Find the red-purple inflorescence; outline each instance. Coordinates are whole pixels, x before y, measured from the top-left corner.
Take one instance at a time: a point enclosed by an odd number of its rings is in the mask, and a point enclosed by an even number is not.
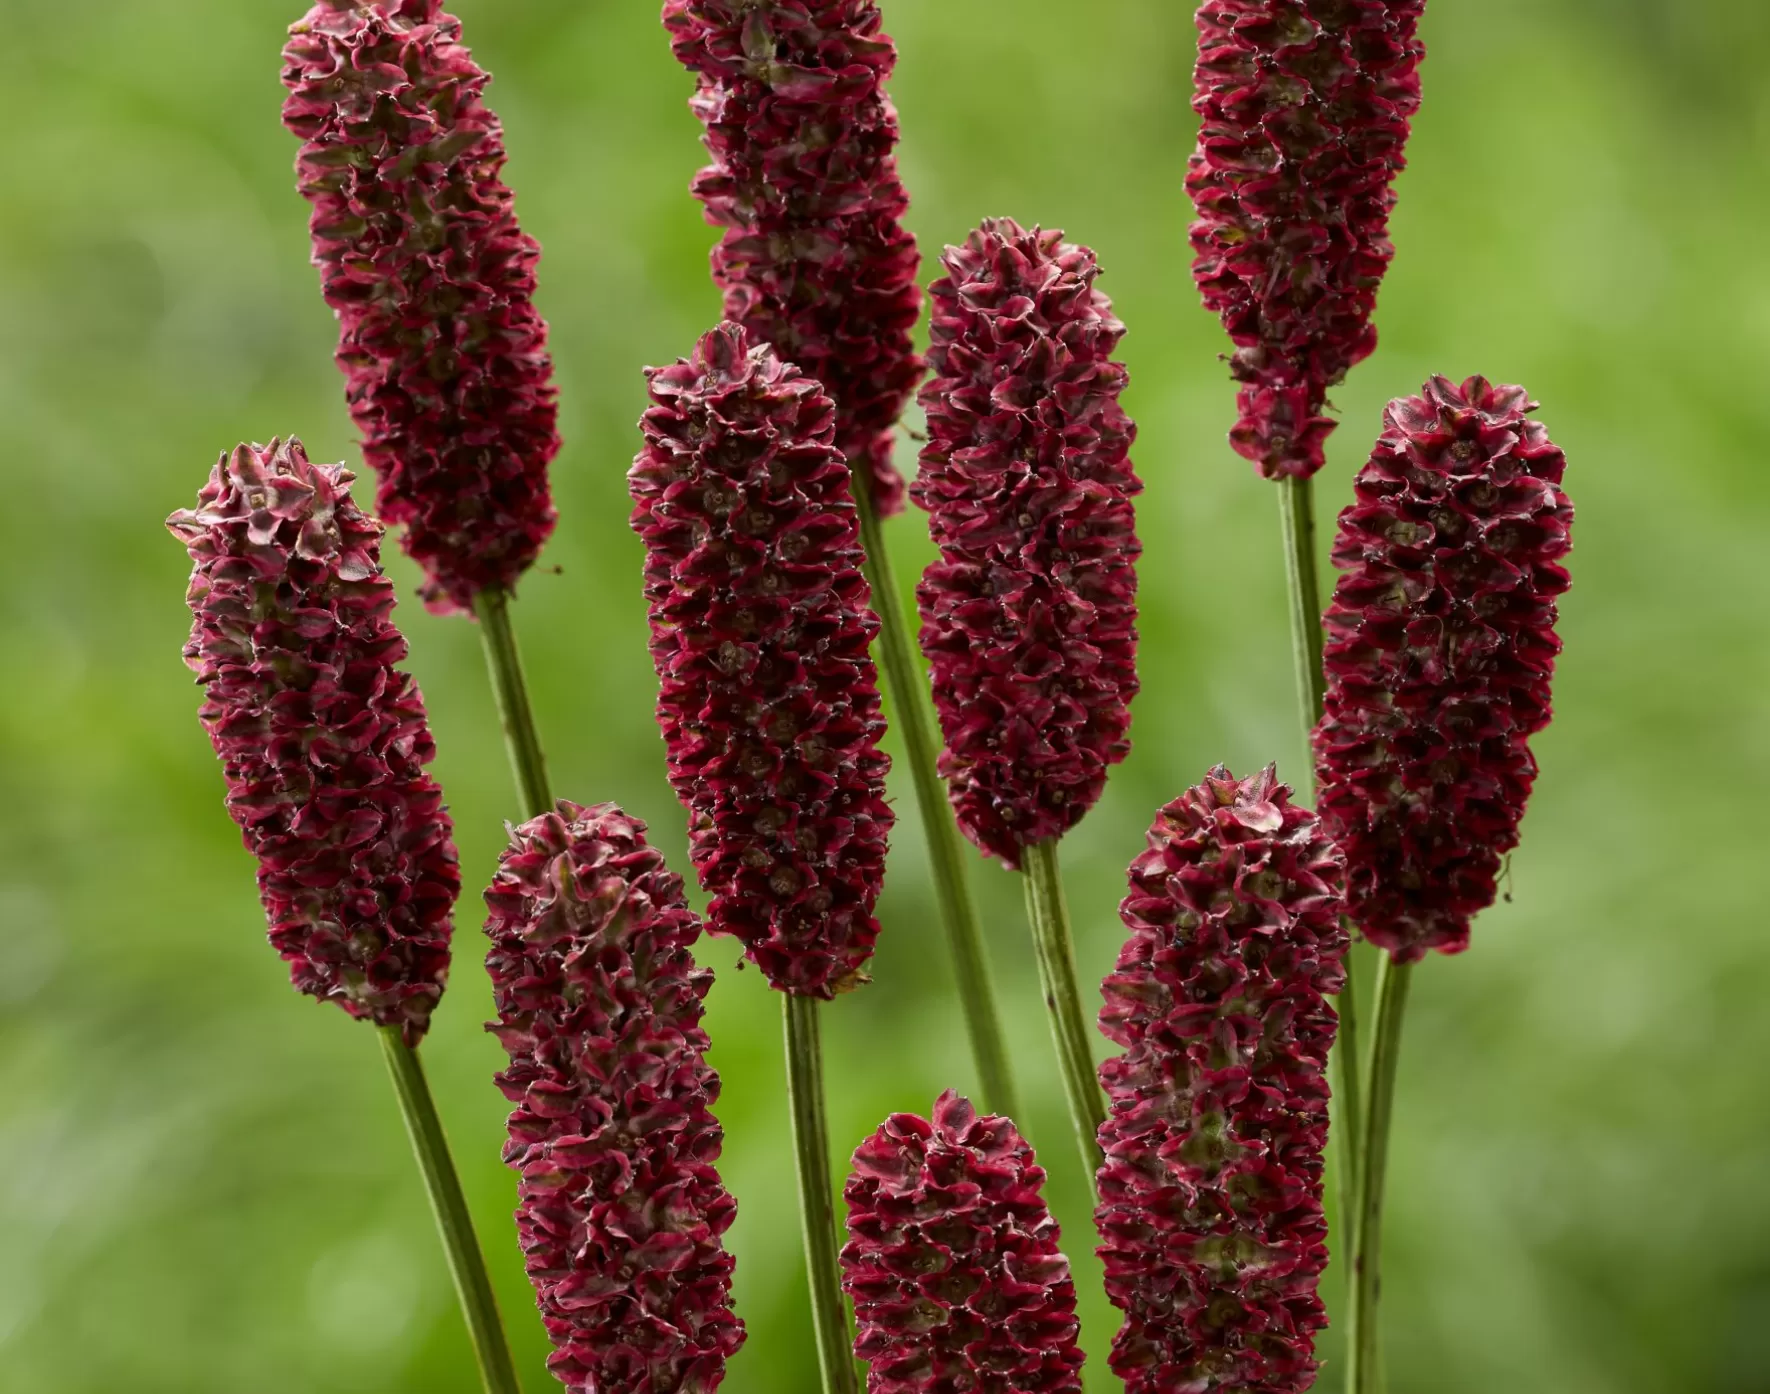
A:
[[[888,759],[877,747],[884,726],[869,643],[877,630],[860,564],[857,516],[842,456],[832,443],[834,409],[820,385],[729,322],[704,335],[691,358],[648,373],[652,406],[641,421],[645,443],[630,472],[634,528],[645,543],[652,656],[662,684],[658,707],[672,783],[691,816],[691,850],[703,884],[712,892],[711,929],[738,937],[774,987],[824,999],[860,984],[879,928],[872,912],[882,883],[891,813],[883,795]]]
[[[423,598],[434,610],[470,609],[477,591],[511,586],[532,563],[555,524],[546,471],[559,446],[545,325],[533,305],[538,245],[520,231],[501,171],[505,158],[501,124],[481,99],[488,78],[460,42],[460,23],[435,0],[321,0],[292,30],[285,52],[283,123],[303,142],[297,161],[299,186],[312,206],[313,257],[341,331],[336,355],[367,460],[379,476],[378,511],[387,522],[404,526],[404,547],[426,570]]]
[[[949,1090],[937,1101],[931,1123],[911,1114],[895,1114],[857,1149],[845,1190],[850,1238],[841,1255],[844,1288],[854,1300],[858,1329],[855,1353],[869,1363],[868,1394],[1081,1394],[1075,1290],[1056,1226],[1040,1192],[1046,1175],[1009,1119],[977,1115],[970,1103]]]
[[[1025,230],[1010,219],[992,219],[943,256],[947,275],[932,284],[931,379],[920,392],[930,431],[911,496],[927,512],[940,555],[918,584],[922,647],[931,664],[934,696],[946,744],[940,760],[960,826],[980,848],[1017,867],[1023,847],[1064,834],[1100,797],[1108,768],[1128,753],[1129,703],[1136,692],[1135,563],[1139,553],[1131,498],[1142,488],[1127,458],[1135,430],[1117,401],[1128,375],[1110,356],[1125,331],[1094,284],[1098,268],[1092,251],[1063,241],[1061,231]]]
[[[1200,40],[1193,104],[1202,124],[1186,182],[1199,216],[1191,228],[1195,275],[1207,307],[1220,315],[1236,347],[1231,369],[1240,386],[1232,445],[1267,477],[1309,477],[1322,467],[1324,442],[1334,423],[1325,415],[1326,393],[1373,350],[1377,338],[1371,319],[1379,284],[1393,254],[1386,230],[1411,119],[1419,107],[1421,46],[1416,31],[1426,0],[1207,0],[1196,12]]]
[[[1512,848],[1537,769],[1527,741],[1550,720],[1558,596],[1567,589],[1572,507],[1561,487],[1566,459],[1530,414],[1536,407],[1521,387],[1433,377],[1420,395],[1391,402],[1373,455],[1355,481],[1355,503],[1342,513],[1332,559],[1342,573],[1326,617],[1326,711],[1314,737],[1321,818],[1346,855],[1348,914],[1367,937],[1405,962],[1467,947],[1470,919],[1494,900],[1501,860]]]
[[[715,1168],[723,1135],[711,1110],[720,1089],[700,1020],[712,973],[696,967],[690,951],[701,926],[684,899],[682,883],[645,839],[645,825],[610,803],[586,808],[565,802],[515,829],[486,895],[497,1022],[491,1025],[511,1058],[496,1082],[514,1105],[504,1159],[520,1174],[517,1222],[526,1263],[555,1352],[549,1366],[573,1394],[712,1394],[745,1334],[729,1303],[733,1259],[721,1242],[736,1209]]]
[[[900,221],[909,203],[896,168],[897,117],[882,88],[897,58],[875,0],[666,0],[662,14],[677,58],[700,79],[691,107],[706,126],[705,143],[714,160],[693,183],[709,222],[725,231],[712,256],[714,279],[725,293],[725,315],[822,383],[836,405],[836,443],[882,516],[900,510],[904,484],[891,462],[894,426],[922,371],[910,338],[920,307],[915,243]]]
[[[223,453],[193,510],[176,511],[167,522],[195,563],[187,595],[194,622],[183,656],[205,692],[200,717],[225,768],[228,807],[255,857],[271,943],[289,964],[296,988],[379,1025],[399,1028],[408,1046],[421,1040],[447,978],[452,908],[460,886],[452,829],[437,783],[423,770],[435,753],[418,685],[396,666],[406,655],[405,641],[390,620],[395,591],[379,567],[380,525],[357,509],[347,490],[353,476],[341,466],[310,464],[300,441],[292,438]]]
[[[1348,938],[1339,921],[1341,859],[1311,813],[1295,806],[1272,769],[1239,781],[1221,767],[1162,810],[1129,874],[1130,890],[1120,909],[1130,935],[1104,988],[1101,1031],[1127,1050],[1099,1068],[1112,1110],[1100,1130],[1099,1219],[1108,1296],[1126,1314],[1110,1362],[1131,1393],[1300,1394],[1314,1382],[1313,1337],[1326,1321],[1316,1287],[1326,1262],[1321,1165],[1328,1126],[1326,1062],[1337,1021],[1326,995],[1339,992]]]

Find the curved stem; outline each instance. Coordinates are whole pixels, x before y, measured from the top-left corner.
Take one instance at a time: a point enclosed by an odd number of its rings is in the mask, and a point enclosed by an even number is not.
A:
[[[1068,909],[1062,884],[1055,838],[1025,847],[1021,853],[1027,903],[1045,1000],[1072,1120],[1091,1190],[1103,1159],[1096,1136],[1105,1118],[1105,1105],[1092,1056],[1087,1019],[1082,1010]]]
[[[847,1314],[841,1287],[825,1099],[817,999],[783,993],[787,1078],[812,1313],[819,1354],[823,1394],[857,1394],[857,1381]]]
[[[388,1065],[447,1256],[486,1394],[520,1394],[520,1388],[485,1263],[435,1105],[417,1052],[405,1044],[397,1028],[380,1028]]]
[[[1413,965],[1396,963],[1385,953],[1379,963],[1376,993],[1376,1019],[1370,1066],[1370,1092],[1358,1202],[1359,1212],[1352,1257],[1352,1296],[1348,1324],[1348,1391],[1352,1394],[1374,1394],[1380,1387],[1381,1349],[1379,1316],[1382,1213],[1396,1069],[1404,1012]]]
[[[474,604],[498,710],[525,817],[537,816],[553,809],[544,756],[534,719],[519,651],[509,615],[510,592],[501,586],[490,586],[475,595]]]
[[[856,477],[855,499],[860,519],[865,571],[880,624],[880,653],[911,772],[927,841],[936,897],[952,953],[964,1019],[987,1111],[1009,1117],[1017,1116],[1017,1099],[977,912],[966,883],[964,847],[937,768],[939,743],[935,736],[926,681],[915,656],[906,619],[869,491]]]

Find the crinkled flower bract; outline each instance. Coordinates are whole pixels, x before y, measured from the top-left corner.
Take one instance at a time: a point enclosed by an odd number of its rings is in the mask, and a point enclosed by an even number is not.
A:
[[[1135,563],[1139,553],[1131,498],[1142,488],[1127,458],[1135,430],[1117,401],[1128,376],[1111,354],[1125,331],[1093,283],[1099,270],[1091,250],[1063,242],[1061,231],[1024,230],[1010,219],[991,219],[943,257],[947,275],[934,283],[929,380],[920,392],[930,431],[911,496],[927,512],[940,556],[918,585],[922,647],[931,664],[934,698],[946,744],[940,763],[961,828],[980,848],[1017,867],[1023,847],[1062,835],[1088,811],[1103,790],[1107,769],[1128,753],[1129,703],[1136,692]]]
[[[1327,392],[1376,346],[1371,317],[1379,284],[1394,252],[1386,232],[1410,121],[1420,101],[1418,24],[1426,0],[1207,0],[1196,12],[1200,41],[1193,104],[1202,124],[1186,182],[1198,215],[1191,229],[1195,277],[1208,308],[1219,314],[1236,347],[1231,370],[1241,385],[1232,445],[1267,477],[1311,477],[1323,464],[1323,445],[1334,424],[1324,413]]]
[[[703,883],[712,893],[711,928],[738,937],[774,987],[825,998],[859,984],[879,928],[872,911],[881,887],[891,812],[883,797],[888,758],[877,747],[883,728],[876,674],[868,647],[877,627],[860,567],[857,516],[842,455],[832,445],[833,407],[818,384],[729,322],[704,335],[691,358],[648,373],[652,406],[641,421],[645,443],[630,472],[634,528],[645,544],[652,655],[662,684],[658,707],[673,786],[691,815],[691,851]]]
[[[850,1239],[842,1251],[843,1285],[854,1301],[858,1328],[855,1353],[869,1363],[868,1394],[1080,1394],[1083,1357],[1077,1343],[1076,1293],[1055,1223],[1040,1192],[1046,1175],[1009,1119],[977,1115],[971,1104],[949,1090],[936,1103],[932,1123],[910,1114],[895,1114],[857,1149],[845,1191]]]
[[[690,951],[701,925],[684,900],[682,883],[645,839],[645,825],[610,803],[586,808],[565,802],[515,829],[486,895],[497,1022],[491,1026],[511,1058],[496,1082],[514,1104],[504,1158],[520,1175],[517,1223],[528,1269],[555,1352],[548,1365],[573,1394],[712,1394],[745,1334],[729,1303],[733,1260],[721,1241],[736,1209],[715,1168],[723,1135],[712,1111],[720,1080],[704,1059],[709,1043],[700,1023],[712,973],[696,967]]]
[[[341,332],[336,356],[367,460],[379,476],[378,511],[387,522],[404,526],[404,546],[426,571],[425,602],[438,610],[469,609],[477,591],[511,586],[532,563],[555,523],[546,471],[559,446],[545,325],[533,305],[538,245],[520,231],[501,171],[505,158],[501,125],[481,99],[487,77],[460,43],[460,24],[434,0],[322,0],[292,30],[285,52],[285,124],[303,143],[296,163],[300,189],[312,206],[313,257]]]
[[[920,308],[915,241],[900,223],[908,202],[896,167],[897,117],[882,89],[897,57],[874,0],[666,0],[664,18],[677,58],[700,78],[692,109],[706,126],[705,143],[714,160],[693,183],[710,223],[725,230],[712,258],[714,278],[725,294],[725,315],[822,383],[836,405],[836,443],[883,516],[900,510],[904,484],[891,462],[893,428],[922,372],[910,338]]]
[[[1337,1020],[1325,997],[1340,990],[1347,937],[1339,922],[1340,858],[1310,813],[1294,805],[1272,769],[1240,781],[1220,767],[1161,811],[1136,862],[1120,913],[1131,934],[1104,989],[1101,1030],[1127,1050],[1099,1069],[1112,1109],[1100,1130],[1099,1219],[1108,1296],[1126,1314],[1110,1360],[1131,1394],[1221,1390],[1238,1394],[1299,1394],[1313,1384],[1313,1337],[1326,1321],[1316,1287],[1326,1262],[1321,1166],[1328,1124],[1326,1063]]]
[[[378,562],[382,527],[357,509],[347,490],[353,476],[341,466],[310,464],[300,441],[292,438],[223,453],[193,510],[175,512],[167,523],[194,563],[188,594],[194,624],[183,655],[205,693],[200,717],[224,766],[229,809],[254,857],[272,944],[289,964],[295,987],[379,1025],[398,1027],[409,1046],[421,1040],[447,977],[452,908],[460,887],[452,830],[437,783],[423,770],[436,753],[415,680],[397,668],[407,646],[390,618],[395,595]]]
[[[1321,817],[1348,860],[1348,914],[1368,938],[1404,961],[1467,947],[1470,918],[1493,902],[1501,860],[1512,848],[1537,769],[1527,741],[1551,718],[1550,683],[1558,649],[1556,599],[1570,584],[1560,560],[1569,552],[1572,507],[1561,487],[1566,458],[1529,414],[1537,406],[1520,387],[1434,377],[1420,395],[1391,402],[1372,458],[1356,478],[1354,503],[1342,513],[1332,559],[1342,574],[1326,615],[1326,712],[1314,737]]]

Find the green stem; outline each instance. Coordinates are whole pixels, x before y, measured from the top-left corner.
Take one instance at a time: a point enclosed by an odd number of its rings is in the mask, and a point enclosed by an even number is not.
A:
[[[405,1044],[396,1027],[380,1028],[387,1060],[416,1157],[420,1165],[468,1329],[486,1394],[520,1394],[520,1388],[485,1264],[447,1142],[418,1054]]]
[[[1381,1349],[1379,1311],[1382,1214],[1395,1081],[1404,1012],[1413,965],[1396,963],[1385,953],[1379,963],[1376,992],[1376,1022],[1370,1062],[1370,1092],[1352,1263],[1352,1295],[1347,1330],[1349,1356],[1347,1383],[1348,1394],[1373,1394],[1380,1389]]]
[[[1086,1174],[1092,1189],[1102,1158],[1096,1134],[1105,1117],[1105,1107],[1092,1056],[1089,1031],[1078,986],[1069,914],[1061,879],[1055,838],[1024,847],[1022,857],[1027,904],[1046,1005],[1060,1066],[1061,1075]]]
[[[857,1394],[857,1383],[846,1309],[841,1289],[818,1013],[821,1002],[812,998],[783,993],[788,1092],[800,1195],[800,1206],[812,1310],[824,1394]]]
[[[509,756],[526,818],[549,812],[553,807],[544,756],[530,703],[518,645],[509,618],[510,591],[501,586],[491,586],[475,594],[474,605]]]
[[[965,1023],[987,1110],[1004,1116],[1017,1117],[1017,1100],[978,916],[966,883],[965,850],[936,765],[939,744],[934,733],[927,684],[913,651],[907,622],[870,494],[864,485],[855,489],[865,559],[864,565],[880,624],[880,654],[910,768],[927,841],[935,892],[951,950]]]

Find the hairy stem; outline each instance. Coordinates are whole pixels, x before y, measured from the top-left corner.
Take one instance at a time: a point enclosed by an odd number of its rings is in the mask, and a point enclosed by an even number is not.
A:
[[[1060,1071],[1085,1170],[1092,1188],[1102,1160],[1097,1134],[1105,1118],[1105,1104],[1092,1057],[1088,1021],[1082,1009],[1068,909],[1062,884],[1055,838],[1024,847],[1022,857],[1027,904],[1046,1006],[1060,1066]]]
[[[840,1286],[839,1251],[834,1205],[818,1011],[822,1002],[812,998],[783,993],[788,1092],[800,1195],[800,1206],[812,1312],[821,1370],[823,1394],[858,1394],[847,1312]]]
[[[1352,1253],[1352,1294],[1347,1329],[1349,1394],[1375,1394],[1381,1387],[1381,1347],[1379,1314],[1382,1213],[1395,1080],[1404,1012],[1413,965],[1396,963],[1385,953],[1379,963],[1375,1003],[1376,1017],[1369,1076],[1370,1084],[1358,1202],[1359,1214]]]
[[[553,809],[544,756],[529,699],[526,680],[509,614],[510,592],[501,586],[490,586],[475,595],[474,604],[500,719],[525,818],[537,816]]]
[[[936,898],[954,961],[956,980],[969,1040],[987,1111],[1005,1116],[1017,1117],[1017,1099],[977,911],[967,887],[964,846],[936,766],[938,751],[928,687],[914,652],[906,617],[869,492],[857,478],[855,496],[860,519],[865,571],[880,624],[879,650],[910,769],[927,842]]]
[[[405,1044],[397,1028],[380,1028],[387,1060],[409,1134],[426,1186],[467,1326],[486,1394],[520,1394],[520,1388],[490,1280],[443,1129],[417,1052]]]

